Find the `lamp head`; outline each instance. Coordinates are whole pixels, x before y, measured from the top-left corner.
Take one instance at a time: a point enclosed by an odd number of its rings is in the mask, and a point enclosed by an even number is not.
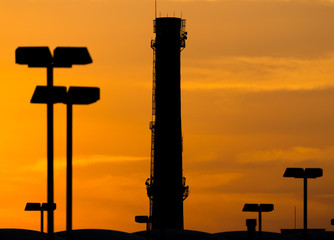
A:
[[[50,203],[52,204],[47,203],[43,203],[41,207],[43,211],[45,211],[49,210],[49,207],[51,210],[55,210],[56,208],[56,203]]]
[[[274,210],[274,205],[272,204],[260,204],[259,206],[259,210],[262,212],[269,212]]]
[[[70,68],[73,65],[82,65],[92,63],[92,60],[88,51],[87,47],[58,47],[54,50],[54,54],[52,55],[48,47],[18,47],[15,52],[15,58],[17,64],[25,64],[29,67],[47,67],[51,66],[56,67]]]
[[[72,67],[72,65],[83,65],[87,64],[92,63],[92,60],[89,53],[87,48],[85,47],[57,47],[54,51],[54,57],[53,59],[54,63],[54,67]]]
[[[323,169],[319,168],[306,168],[305,171],[305,177],[310,178],[315,178],[322,177],[323,175]]]
[[[40,211],[41,209],[41,204],[39,203],[27,203],[25,207],[25,211]]]
[[[15,52],[15,60],[17,64],[25,64],[29,66],[27,67],[46,67],[51,66],[52,62],[52,56],[50,51],[48,47],[18,47]]]
[[[259,205],[257,204],[245,204],[242,211],[245,212],[258,212],[259,210]]]
[[[31,102],[32,103],[46,103],[44,104],[51,103],[62,103],[65,101],[66,97],[66,87],[60,86],[46,87],[48,86],[36,86],[36,88],[32,97]]]
[[[135,216],[135,222],[140,223],[147,223],[151,222],[150,219],[151,221],[150,217],[146,216]]]
[[[304,178],[304,169],[302,168],[287,168],[284,173],[283,177],[289,177],[300,178]]]
[[[77,104],[84,105],[91,104],[99,100],[100,98],[100,89],[96,87],[70,87],[67,93],[66,102],[68,104]]]

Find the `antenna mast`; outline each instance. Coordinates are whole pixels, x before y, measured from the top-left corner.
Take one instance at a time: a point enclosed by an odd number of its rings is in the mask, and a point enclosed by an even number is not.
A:
[[[155,20],[157,17],[157,0],[155,0]]]

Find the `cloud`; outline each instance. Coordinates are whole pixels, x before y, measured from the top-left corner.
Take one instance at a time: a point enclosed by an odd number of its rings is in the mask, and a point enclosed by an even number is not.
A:
[[[94,155],[96,156],[83,157],[77,156],[73,157],[73,166],[76,167],[88,167],[93,165],[104,164],[116,164],[114,163],[128,164],[132,162],[149,161],[150,158],[146,157],[126,156],[114,156],[98,155]],[[21,166],[20,171],[23,172],[42,172],[46,171],[46,159],[41,159],[32,164],[26,165]],[[55,157],[54,162],[55,169],[65,169],[66,167],[66,158],[64,157]]]
[[[214,142],[218,140],[225,145],[230,145],[229,139],[243,147],[247,148],[246,143],[257,138],[257,144],[262,144],[264,142],[275,144],[289,143],[289,146],[301,146],[306,145],[317,146],[332,145],[333,142],[331,136],[334,132],[334,127],[332,123],[334,120],[334,113],[331,108],[334,104],[334,88],[328,88],[324,89],[285,91],[287,90],[251,92],[223,89],[212,90],[208,91],[189,91],[183,93],[184,102],[183,109],[183,120],[186,132],[198,135],[198,138],[209,139]],[[204,145],[209,149],[213,147]],[[187,141],[187,135],[185,135],[185,141]],[[213,146],[219,148],[218,144]]]
[[[200,59],[218,58],[222,56],[241,56],[262,57],[264,56],[290,58],[312,58],[324,56],[329,52],[333,52],[334,48],[333,42],[334,38],[332,22],[334,21],[334,5],[323,1],[219,1],[211,3],[192,3],[194,12],[187,12],[187,25],[189,35],[188,48],[197,49],[188,54],[190,57]],[[196,18],[199,12],[203,17]]]
[[[217,189],[222,186],[230,184],[239,179],[244,177],[244,174],[236,172],[232,172],[234,173],[222,173],[200,174],[198,173],[194,175],[190,175],[190,174],[187,176],[189,180],[190,187],[192,192],[192,188],[193,188],[195,192],[201,192],[212,191],[212,189]]]
[[[324,162],[324,161],[328,162],[334,160],[334,146],[327,147],[321,148],[315,148],[299,146],[295,146],[297,147],[293,147],[286,149],[274,149],[261,151],[245,152],[238,155],[237,160],[241,163],[250,163],[248,162],[257,163],[284,162],[284,164],[297,164],[299,165],[303,163],[313,161]]]
[[[334,81],[333,79],[334,71],[332,67],[334,63],[334,54],[331,53],[326,56],[328,57],[311,59],[285,58],[261,57],[224,57],[213,60],[208,59],[189,60],[184,67],[182,85],[182,89],[189,90],[206,90],[229,89],[236,89],[250,91],[263,91],[286,90],[306,90],[330,87],[334,86]]]

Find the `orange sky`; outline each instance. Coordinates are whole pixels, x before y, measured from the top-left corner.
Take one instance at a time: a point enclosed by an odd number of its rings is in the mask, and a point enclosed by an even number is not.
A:
[[[302,181],[293,179],[284,179],[282,175],[286,167],[320,167],[324,169],[324,177],[309,181],[309,227],[333,229],[330,225],[330,219],[334,218],[334,161],[334,2],[313,0],[297,1],[262,0],[204,1],[200,0],[168,1],[159,0],[158,5],[158,16],[182,16],[187,19],[188,40],[186,49],[182,53],[182,117],[184,141],[184,173],[190,186],[190,196],[185,202],[185,228],[210,232],[245,230],[245,218],[256,218],[255,214],[246,214],[241,212],[244,203],[275,203],[275,211],[263,215],[263,229],[270,231],[294,227],[294,208],[297,207],[297,227],[302,227]],[[1,37],[0,42],[1,111],[0,126],[1,137],[0,158],[0,228],[14,228],[39,229],[39,214],[24,211],[25,202],[46,202],[46,106],[29,104],[35,85],[46,85],[46,73],[44,69],[31,69],[15,64],[15,49],[20,46],[87,46],[94,61],[91,65],[55,70],[54,85],[75,86],[96,86],[101,88],[101,101],[91,106],[74,106],[74,228],[103,228],[130,232],[141,230],[144,226],[134,223],[134,215],[148,214],[148,202],[144,182],[149,176],[150,133],[148,126],[151,116],[152,54],[149,41],[154,37],[152,24],[154,9],[152,0],[13,0],[0,2]],[[55,108],[55,200],[57,207],[55,214],[55,227],[56,231],[65,229],[65,107],[59,104]]]

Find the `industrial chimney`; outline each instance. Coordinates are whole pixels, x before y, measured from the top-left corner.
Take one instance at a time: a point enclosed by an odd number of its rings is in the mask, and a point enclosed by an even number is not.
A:
[[[185,47],[185,41],[187,38],[187,33],[185,30],[185,20],[180,18],[159,17],[154,20],[154,33],[157,35],[151,43],[154,58],[153,65],[152,117],[152,122],[150,123],[151,135],[151,165],[150,178],[146,180],[147,192],[150,199],[150,215],[152,223],[151,229],[183,229],[183,201],[188,197],[188,186],[185,185],[185,177],[183,177],[182,160],[182,140],[181,117],[180,72],[180,53]]]

